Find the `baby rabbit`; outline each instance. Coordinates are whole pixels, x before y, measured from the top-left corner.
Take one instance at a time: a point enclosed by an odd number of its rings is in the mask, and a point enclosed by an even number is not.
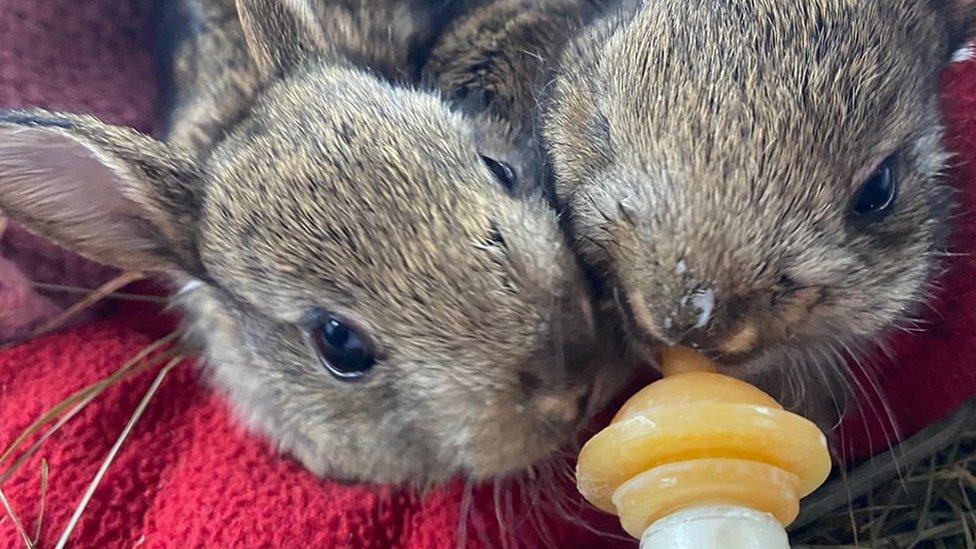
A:
[[[925,296],[945,245],[951,192],[939,180],[948,156],[941,143],[937,75],[971,31],[976,11],[974,0],[897,0],[889,2],[822,0],[783,2],[764,0],[661,0],[650,2],[623,2],[579,31],[563,52],[545,106],[543,133],[559,201],[567,209],[574,240],[585,263],[605,281],[605,304],[618,310],[634,351],[648,354],[660,344],[687,344],[743,375],[793,363],[836,361],[840,353],[876,339],[882,332],[908,320]]]
[[[624,372],[603,349],[589,309],[587,288],[552,211],[540,197],[512,197],[508,173],[478,150],[474,125],[432,95],[395,85],[357,63],[372,54],[357,49],[356,28],[301,0],[238,0],[237,9],[259,90],[238,113],[179,145],[158,141],[129,129],[108,126],[90,117],[34,111],[0,113],[0,211],[41,234],[97,260],[125,268],[166,272],[183,289],[176,302],[188,313],[187,332],[204,347],[212,380],[246,422],[317,474],[351,480],[426,484],[462,474],[481,479],[526,467],[565,444],[608,397]],[[226,100],[237,104],[235,86],[228,86]],[[356,7],[353,1],[329,5]]]

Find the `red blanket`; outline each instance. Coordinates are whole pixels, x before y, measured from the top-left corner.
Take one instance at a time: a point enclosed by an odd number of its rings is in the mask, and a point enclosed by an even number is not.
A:
[[[379,487],[345,486],[315,478],[236,425],[222,401],[200,382],[193,366],[185,363],[170,374],[111,466],[71,538],[75,547],[183,546],[448,547],[462,541],[474,546],[500,546],[505,535],[524,545],[556,544],[561,547],[588,547],[621,544],[562,518],[561,514],[582,516],[599,528],[610,529],[613,523],[578,511],[579,502],[539,481],[469,490],[459,483],[424,494]],[[35,105],[92,112],[112,121],[149,129],[153,92],[144,13],[118,1],[0,0],[0,107]],[[950,147],[960,155],[950,176],[961,192],[965,213],[957,221],[956,256],[924,335],[897,337],[894,344],[897,361],[877,360],[878,385],[905,434],[938,419],[976,391],[976,223],[976,61],[953,66],[944,79]],[[108,374],[172,326],[147,308],[119,307],[113,316],[0,353],[0,448],[5,446],[32,420],[73,391]],[[41,533],[42,546],[53,545],[87,485],[152,379],[144,374],[109,390],[64,428],[2,488],[31,534],[40,511],[39,470],[42,456],[51,466]],[[876,398],[862,406],[868,428],[858,414],[845,426],[845,443],[860,456],[887,443],[883,406]],[[0,547],[15,547],[20,541],[10,518],[0,518]]]

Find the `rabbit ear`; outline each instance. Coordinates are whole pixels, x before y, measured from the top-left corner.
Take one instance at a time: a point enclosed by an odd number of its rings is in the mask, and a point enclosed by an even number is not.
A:
[[[140,271],[178,269],[193,271],[198,263],[192,242],[194,221],[197,217],[199,172],[189,156],[173,151],[166,145],[129,129],[105,125],[93,118],[34,111],[0,112],[0,213],[59,244],[94,260],[126,269]]]
[[[976,36],[976,0],[933,0],[937,9],[945,18],[948,25],[950,42],[950,46],[954,52],[965,45]]]
[[[310,56],[325,50],[328,46],[324,31],[317,19],[311,5],[305,0],[237,0],[238,12],[251,55],[263,77],[278,76]]]

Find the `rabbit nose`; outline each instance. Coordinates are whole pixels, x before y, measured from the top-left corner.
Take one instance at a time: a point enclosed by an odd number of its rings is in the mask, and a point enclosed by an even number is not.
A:
[[[664,328],[666,342],[673,345],[683,345],[697,349],[714,360],[719,360],[724,363],[734,364],[742,361],[760,345],[760,335],[757,322],[749,316],[749,299],[738,296],[723,300],[721,307],[717,304],[713,291],[705,289],[696,291],[680,299],[676,308],[661,321]]]
[[[573,424],[586,415],[592,389],[592,385],[583,385],[553,394],[538,395],[533,402],[534,409],[543,416],[560,423]]]
[[[639,337],[649,343],[663,343],[667,345],[675,345],[680,344],[700,346],[704,340],[715,315],[716,302],[714,289],[694,289],[672,303],[668,303],[668,299],[654,298],[648,299],[639,291],[631,291],[622,299],[618,294],[617,301],[618,309],[627,316]]]
[[[708,340],[708,331],[715,314],[716,303],[714,289],[697,289],[679,298],[671,311],[667,312],[660,322],[666,340],[673,344],[682,344],[698,348],[706,345]]]
[[[755,296],[736,294],[719,296],[714,288],[689,281],[682,296],[677,298],[651,294],[648,300],[640,290],[632,290],[626,293],[620,292],[617,297],[618,310],[627,317],[629,333],[652,352],[662,344],[670,346],[681,345],[695,348],[713,360],[731,365],[745,361],[761,347],[764,339],[761,329],[763,325],[755,318]]]

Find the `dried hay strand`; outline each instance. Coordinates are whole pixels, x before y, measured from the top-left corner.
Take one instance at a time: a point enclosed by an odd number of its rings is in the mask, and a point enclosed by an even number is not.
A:
[[[144,279],[145,275],[140,272],[129,271],[121,273],[87,295],[54,317],[34,329],[24,339],[31,340],[58,329],[74,317],[111,294],[115,293],[128,284]]]
[[[804,502],[801,514],[792,528],[791,539],[795,549],[914,548],[932,548],[943,549],[976,548],[976,513],[973,502],[976,497],[976,398],[940,422],[916,434],[888,453],[875,457],[847,474],[842,474]]]
[[[35,524],[35,532],[33,538],[29,537],[23,524],[4,492],[0,488],[0,503],[3,507],[6,514],[5,518],[11,520],[14,527],[23,542],[28,549],[37,548],[40,537],[44,516],[49,474],[49,469],[47,461],[42,459],[41,463],[39,495],[40,498],[38,515]]]
[[[2,490],[0,488],[0,501],[8,517],[14,525],[15,529],[28,549],[33,549],[34,543],[28,535],[24,527],[22,522],[17,514],[14,510],[10,502]]]
[[[62,549],[66,546],[71,534],[74,530],[95,491],[101,482],[121,447],[144,412],[168,373],[184,360],[184,356],[176,356],[163,366],[131,415],[127,423],[105,458],[86,490],[58,541],[55,549]]]
[[[130,301],[148,303],[160,305],[165,305],[169,302],[169,298],[145,294],[139,294],[120,292],[115,292],[104,295],[102,299],[110,299],[124,301]],[[33,288],[47,292],[71,294],[88,295],[92,293],[92,289],[84,287],[59,284],[45,283],[31,281],[30,283]]]
[[[163,348],[177,339],[179,335],[174,332],[154,342],[143,349],[108,376],[73,393],[44,413],[22,431],[0,456],[0,467],[6,467],[0,474],[0,503],[28,549],[33,549],[37,544],[43,519],[48,482],[49,468],[45,459],[41,463],[38,516],[33,539],[29,536],[13,507],[2,491],[2,487],[23,465],[40,450],[48,439],[107,389],[137,374],[163,364],[152,383],[142,397],[113,446],[103,460],[100,467],[85,491],[60,537],[56,547],[65,547],[70,536],[121,447],[146,409],[168,373],[186,360],[185,356],[176,350]],[[54,423],[25,449],[17,453],[30,438],[41,432],[42,427]]]

